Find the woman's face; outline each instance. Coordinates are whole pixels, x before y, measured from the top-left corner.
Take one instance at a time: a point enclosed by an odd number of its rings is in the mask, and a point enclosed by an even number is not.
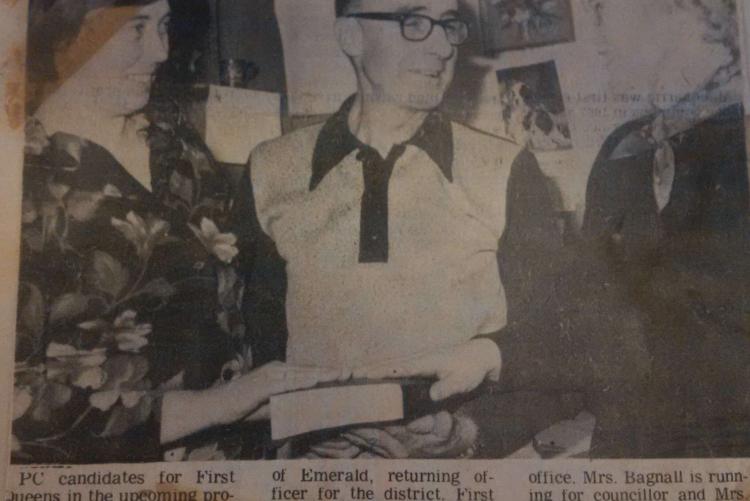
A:
[[[720,66],[732,61],[731,49],[716,40],[710,40],[709,25],[696,7],[678,7],[673,0],[597,0],[602,43],[602,55],[606,58],[612,92],[640,93],[643,101],[660,108],[667,108],[675,103],[672,99],[681,97],[702,87]]]
[[[87,36],[87,31],[100,28],[90,23],[103,22],[112,20],[122,23],[123,19],[116,16],[100,16],[102,10],[116,11],[120,10],[123,16],[127,16],[123,25],[86,63],[76,75],[76,79],[90,88],[95,94],[99,105],[111,113],[119,115],[130,113],[143,107],[148,101],[152,76],[158,65],[166,60],[168,53],[168,40],[167,29],[170,11],[168,0],[160,0],[135,10],[131,7],[97,9],[88,14],[87,20],[79,36]]]

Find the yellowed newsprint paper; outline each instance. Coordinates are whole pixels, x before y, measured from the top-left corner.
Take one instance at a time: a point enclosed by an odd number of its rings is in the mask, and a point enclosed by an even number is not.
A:
[[[738,501],[750,499],[750,194],[745,110],[750,103],[750,7],[745,0],[1,0],[0,7],[1,182],[0,395],[0,483],[5,501]]]

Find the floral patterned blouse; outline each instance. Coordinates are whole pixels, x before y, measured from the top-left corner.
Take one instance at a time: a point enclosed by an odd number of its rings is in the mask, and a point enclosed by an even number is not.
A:
[[[175,110],[152,112],[143,137],[150,145],[153,191],[145,190],[105,149],[81,138],[61,133],[48,136],[38,121],[28,123],[23,185],[22,238],[14,396],[13,453],[14,462],[88,463],[175,459],[206,459],[236,456],[241,447],[236,440],[228,440],[230,448],[210,434],[210,439],[163,448],[158,441],[159,396],[168,390],[186,388],[199,390],[235,377],[252,365],[239,310],[243,290],[232,264],[237,252],[235,235],[223,232],[231,205],[228,185],[203,143]]]

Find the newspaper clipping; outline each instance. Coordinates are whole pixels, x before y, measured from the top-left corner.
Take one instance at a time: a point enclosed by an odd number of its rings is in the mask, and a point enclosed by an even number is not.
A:
[[[750,98],[749,5],[741,0],[0,0],[0,65],[3,239],[0,351],[4,358],[0,480],[6,501],[750,501],[750,190],[745,105]]]

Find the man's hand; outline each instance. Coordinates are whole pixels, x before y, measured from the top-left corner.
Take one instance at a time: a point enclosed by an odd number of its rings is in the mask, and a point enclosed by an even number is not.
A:
[[[498,379],[502,363],[499,349],[495,343],[488,339],[473,339],[465,343],[426,354],[389,361],[380,365],[366,367],[354,371],[354,377],[371,379],[409,377],[437,377],[438,381],[430,389],[430,397],[436,401],[445,399],[455,395],[472,391],[486,379]]]
[[[425,416],[414,421],[405,426],[390,426],[383,430],[375,429],[360,429],[345,433],[344,436],[354,443],[358,443],[365,450],[369,450],[381,457],[392,458],[453,458],[466,454],[476,442],[478,431],[476,425],[469,418],[457,416],[446,411],[442,411],[436,414]]]
[[[308,457],[339,459],[364,458],[450,458],[468,454],[476,441],[478,432],[475,423],[468,418],[442,411],[437,414],[425,416],[414,421],[405,426],[390,426],[383,429],[377,428],[358,428],[343,432],[340,438],[313,446]]]
[[[361,448],[345,438],[339,437],[334,439],[319,443],[311,447],[304,457],[310,459],[351,459],[359,457],[363,451]]]

